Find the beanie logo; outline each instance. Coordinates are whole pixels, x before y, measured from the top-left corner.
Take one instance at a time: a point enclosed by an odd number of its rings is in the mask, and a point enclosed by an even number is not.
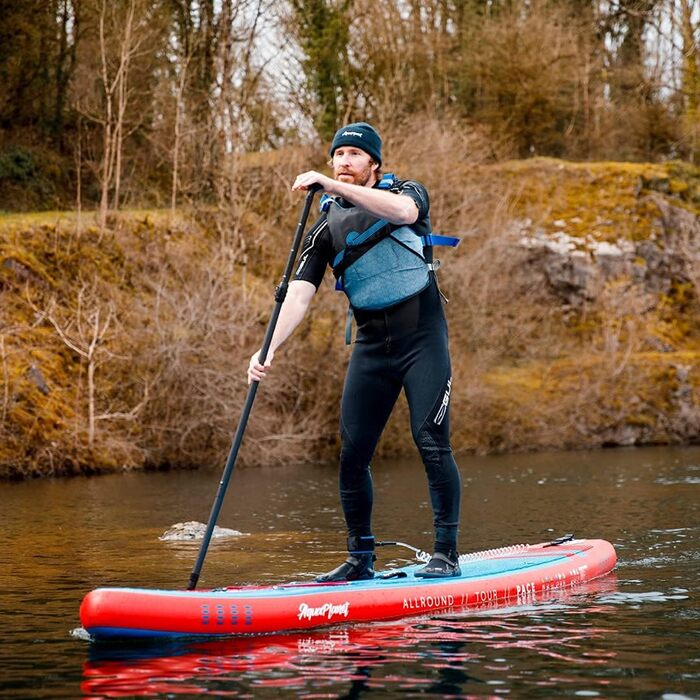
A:
[[[352,136],[363,137],[363,135],[361,132],[353,131],[347,131],[347,130],[342,133],[342,136]]]

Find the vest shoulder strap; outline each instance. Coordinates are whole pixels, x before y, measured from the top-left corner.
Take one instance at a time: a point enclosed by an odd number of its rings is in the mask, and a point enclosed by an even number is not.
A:
[[[385,173],[377,185],[377,189],[391,189],[396,183],[398,181],[394,173]]]
[[[324,193],[321,197],[319,201],[319,208],[322,213],[324,213],[328,211],[331,205],[335,200],[330,194]]]
[[[351,231],[346,238],[346,245],[344,249],[339,252],[333,260],[332,267],[335,275],[341,274],[344,267],[343,262],[349,249],[358,247],[369,242],[376,242],[387,235],[391,232],[391,225],[385,219],[378,219],[374,224],[362,232]]]

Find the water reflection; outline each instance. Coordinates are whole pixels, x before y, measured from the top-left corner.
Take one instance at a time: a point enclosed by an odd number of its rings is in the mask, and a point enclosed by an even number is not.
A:
[[[206,642],[184,641],[139,646],[92,645],[83,670],[82,693],[93,698],[209,693],[225,696],[271,696],[281,688],[308,696],[317,692],[355,699],[380,688],[405,695],[463,696],[467,693],[494,694],[514,674],[523,672],[512,659],[512,652],[528,651],[530,669],[536,668],[533,658],[546,665],[552,660],[578,666],[608,665],[615,653],[597,644],[609,631],[592,620],[610,608],[599,602],[602,596],[614,596],[618,588],[614,574],[587,584],[584,591],[558,595],[556,599],[511,609],[472,611],[409,621],[335,628],[322,632],[239,638]],[[544,672],[541,678],[533,677],[533,684],[549,688],[553,680]],[[604,687],[609,682],[602,677],[595,682]]]

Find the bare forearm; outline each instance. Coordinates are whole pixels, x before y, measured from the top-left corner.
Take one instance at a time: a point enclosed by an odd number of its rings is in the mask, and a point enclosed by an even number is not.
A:
[[[302,321],[308,309],[316,290],[311,283],[295,280],[290,283],[287,296],[281,308],[269,350],[274,353],[278,347],[284,343]]]
[[[412,224],[417,220],[419,212],[414,200],[407,196],[386,191],[338,181],[333,181],[333,193],[368,211],[374,215],[395,224]]]
[[[297,176],[292,190],[305,190],[314,183],[320,184],[327,193],[340,196],[376,216],[395,224],[403,225],[415,223],[419,215],[419,210],[414,200],[410,197],[385,190],[338,181],[315,171],[309,171]]]
[[[316,291],[315,286],[308,282],[295,280],[290,283],[287,296],[281,308],[271,343],[265,358],[264,364],[260,363],[260,351],[255,352],[250,360],[247,373],[249,383],[262,380],[266,375],[266,371],[270,367],[276,350],[292,333],[302,320]]]

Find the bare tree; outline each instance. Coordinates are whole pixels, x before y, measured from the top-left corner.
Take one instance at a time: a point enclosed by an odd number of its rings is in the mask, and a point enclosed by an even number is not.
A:
[[[184,113],[185,108],[184,99],[184,93],[187,81],[189,64],[192,55],[187,51],[181,58],[177,69],[178,71],[175,87],[174,99],[175,101],[172,156],[171,199],[171,215],[174,215],[176,209],[180,169],[180,158],[182,145]]]
[[[682,91],[683,97],[683,124],[688,150],[688,158],[693,162],[697,162],[700,144],[700,3],[696,0],[678,0],[679,8],[679,24],[682,41],[682,47],[683,65],[682,69],[683,79]]]
[[[108,359],[122,359],[108,348],[110,332],[117,321],[116,305],[113,301],[105,302],[98,297],[94,285],[83,284],[78,292],[74,308],[68,312],[60,310],[54,298],[45,310],[36,309],[40,316],[51,325],[64,345],[77,354],[86,367],[87,385],[88,443],[91,450],[95,444],[97,420],[134,420],[148,401],[148,388],[146,384],[143,399],[128,411],[118,411],[110,410],[98,413],[97,406],[98,385],[97,380],[97,371]]]
[[[120,203],[123,169],[123,158],[124,142],[129,133],[126,123],[127,111],[133,92],[129,81],[134,60],[144,51],[143,46],[149,34],[148,0],[126,0],[122,2],[111,2],[107,0],[99,0],[98,41],[102,106],[93,112],[85,112],[85,116],[98,123],[102,130],[102,145],[99,171],[100,191],[99,224],[103,232],[110,207],[117,210]]]

